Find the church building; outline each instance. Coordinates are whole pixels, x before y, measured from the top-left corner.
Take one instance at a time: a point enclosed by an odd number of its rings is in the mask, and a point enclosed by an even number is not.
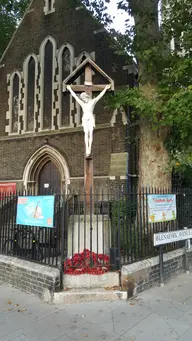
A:
[[[35,194],[45,194],[52,190],[56,193],[76,191],[82,191],[84,184],[84,136],[81,119],[82,115],[80,107],[69,93],[63,93],[63,81],[87,58],[92,59],[114,82],[115,88],[133,83],[134,74],[130,74],[128,67],[121,57],[116,54],[110,44],[108,33],[99,22],[94,19],[86,8],[75,0],[32,0],[20,24],[12,38],[0,61],[0,188],[4,184],[15,184],[17,190],[31,190]],[[100,100],[95,109],[96,127],[94,131],[93,153],[94,159],[94,185],[98,190],[110,187],[118,181],[125,182],[128,173],[132,172],[135,177],[136,171],[128,168],[129,153],[127,145],[127,113],[104,109],[104,100]],[[103,80],[95,73],[93,77],[93,83],[100,84]],[[76,84],[84,84],[84,77],[80,76]]]

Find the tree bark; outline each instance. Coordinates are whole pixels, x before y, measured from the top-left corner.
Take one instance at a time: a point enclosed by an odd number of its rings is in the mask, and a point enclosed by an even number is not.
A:
[[[139,188],[146,187],[167,188],[171,188],[171,171],[169,167],[169,160],[170,162],[169,154],[164,145],[164,141],[167,135],[168,131],[166,128],[161,128],[163,129],[157,131],[153,131],[151,127],[145,119],[140,119],[140,131],[139,154]]]
[[[157,88],[158,84],[158,64],[152,60],[145,60],[145,51],[147,51],[154,47],[159,49],[159,55],[163,52],[158,44],[161,38],[161,33],[159,28],[158,15],[158,8],[159,0],[128,0],[128,4],[135,21],[135,31],[136,55],[138,63],[139,75],[139,85],[145,95],[149,100],[153,95],[153,90]],[[152,126],[150,125],[149,118],[145,117],[140,117],[140,132],[139,155],[139,182],[138,184],[139,188],[146,187],[171,188],[171,174],[169,154],[165,147],[164,142],[169,132],[167,128],[161,128],[156,131],[152,130]],[[150,62],[154,65],[150,68]]]

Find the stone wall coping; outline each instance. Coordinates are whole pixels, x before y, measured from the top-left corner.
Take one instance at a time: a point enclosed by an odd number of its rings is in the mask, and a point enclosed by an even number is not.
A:
[[[60,274],[59,269],[46,266],[41,264],[36,264],[38,263],[28,261],[21,259],[4,255],[0,255],[0,263],[3,263],[9,265],[7,266],[12,266],[19,267],[28,271],[32,271],[37,273],[54,279],[55,278],[57,278]]]
[[[159,264],[159,256],[158,256],[145,260],[136,262],[128,265],[124,265],[122,268],[122,269],[121,273],[126,275],[127,274],[132,274],[144,269],[151,268],[149,267],[155,266]],[[180,249],[169,252],[164,254],[163,257],[164,262],[166,262],[170,260],[181,256],[185,253],[185,249],[184,248],[180,248]],[[191,249],[187,251],[192,253],[192,249]]]
[[[127,265],[124,265],[122,268],[121,273],[126,274],[124,275],[128,274],[132,274],[139,271],[150,267],[151,266],[149,260],[144,260],[142,261],[138,261],[138,262]]]

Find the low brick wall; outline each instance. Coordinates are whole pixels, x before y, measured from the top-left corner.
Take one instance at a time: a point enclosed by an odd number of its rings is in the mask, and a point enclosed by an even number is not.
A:
[[[128,290],[128,296],[129,298],[135,295],[156,285],[160,285],[160,273],[159,256],[146,260],[141,261],[122,267],[121,274],[121,285],[124,290]],[[174,276],[184,272],[187,270],[192,270],[192,250],[187,251],[188,257],[188,269],[186,269],[185,254],[185,249],[179,249],[174,251],[164,254],[164,281],[166,282]]]
[[[49,267],[31,262],[7,256],[0,255],[0,281],[6,282],[28,293],[31,293],[37,296],[47,302],[51,302],[54,296],[54,292],[59,291],[60,281],[60,274],[58,269]]]
[[[0,255],[0,281],[8,283],[24,291],[35,295],[47,302],[54,302],[54,293],[60,291],[60,273],[58,269],[7,256]],[[160,274],[159,257],[155,257],[150,259],[145,260],[122,267],[121,272],[121,283],[122,289],[128,291],[128,296],[129,298],[160,283]],[[185,249],[180,249],[166,254],[164,254],[164,278],[165,282],[175,276],[187,270],[192,270],[192,249],[187,252],[188,256],[187,268],[186,269]]]

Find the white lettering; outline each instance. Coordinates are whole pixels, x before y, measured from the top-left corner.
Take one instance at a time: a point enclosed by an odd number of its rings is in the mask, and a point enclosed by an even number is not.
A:
[[[183,230],[173,231],[169,232],[161,233],[154,234],[154,246],[156,246],[170,243],[178,241],[185,240],[192,238],[192,229],[187,229],[189,230]]]

